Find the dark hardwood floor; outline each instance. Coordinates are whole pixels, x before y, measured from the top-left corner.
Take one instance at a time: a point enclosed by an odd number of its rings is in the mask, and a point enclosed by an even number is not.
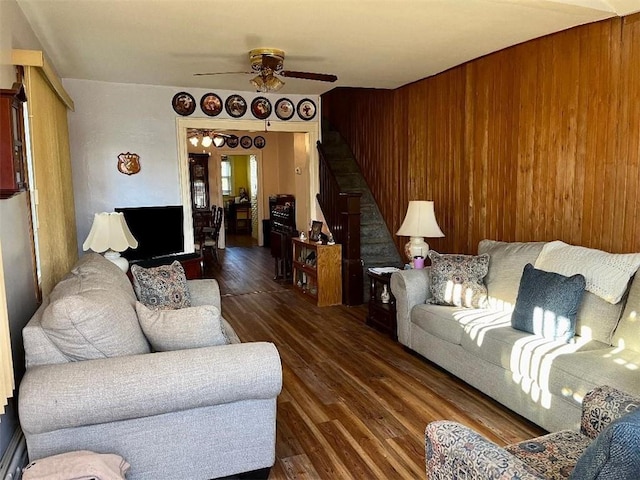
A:
[[[472,427],[491,440],[502,445],[541,435],[543,431],[431,363],[408,352],[398,343],[365,325],[366,307],[340,306],[317,308],[296,293],[291,286],[273,280],[274,264],[268,248],[252,247],[256,242],[229,236],[226,250],[219,251],[219,263],[207,261],[206,275],[220,282],[223,315],[233,326],[243,341],[270,341],[276,345],[282,358],[283,372],[283,389],[278,401],[276,462],[269,479],[408,479],[425,478],[424,429],[428,422],[438,419],[452,419]]]

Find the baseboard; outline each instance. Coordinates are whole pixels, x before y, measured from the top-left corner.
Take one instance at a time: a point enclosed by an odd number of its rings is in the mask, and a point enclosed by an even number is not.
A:
[[[25,439],[22,431],[18,426],[4,454],[0,460],[0,480],[20,480],[22,477],[22,469],[26,466],[28,458]]]

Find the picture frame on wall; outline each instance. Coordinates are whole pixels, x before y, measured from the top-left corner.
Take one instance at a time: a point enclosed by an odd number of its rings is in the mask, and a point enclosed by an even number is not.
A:
[[[216,94],[211,92],[202,96],[200,103],[201,110],[208,116],[216,116],[222,112],[223,108],[223,104],[221,98]]]
[[[186,92],[178,92],[173,96],[172,101],[172,106],[174,111],[178,114],[182,116],[186,116],[190,115],[195,111],[196,107],[196,102],[193,96]]]
[[[316,105],[310,98],[305,98],[300,101],[297,106],[297,112],[299,117],[304,120],[308,121],[314,118],[316,114]]]
[[[233,94],[228,97],[225,102],[225,109],[228,115],[234,118],[238,118],[243,116],[247,110],[247,102],[242,96],[237,94]]]

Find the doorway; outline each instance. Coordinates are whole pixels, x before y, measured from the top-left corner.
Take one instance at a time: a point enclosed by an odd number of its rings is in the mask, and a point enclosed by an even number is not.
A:
[[[257,223],[258,239],[262,240],[262,219],[268,218],[268,198],[270,194],[289,193],[296,195],[296,223],[300,226],[309,225],[312,218],[318,218],[315,196],[319,191],[319,159],[316,145],[320,137],[319,122],[271,122],[268,133],[262,120],[242,120],[199,118],[178,118],[176,122],[181,196],[184,209],[184,228],[185,252],[189,253],[194,251],[191,194],[189,174],[187,128],[212,130],[223,133],[233,133],[240,136],[246,133],[259,134],[266,137],[269,143],[271,134],[286,133],[294,134],[289,150],[294,159],[293,168],[274,171],[270,162],[264,169],[260,164],[265,161],[268,146],[256,154],[258,180],[257,209]],[[216,148],[212,151],[218,154],[239,153],[238,149],[224,149]],[[281,152],[277,150],[272,156],[277,159]],[[208,172],[219,172],[217,168],[210,168]],[[282,189],[279,185],[287,186]]]

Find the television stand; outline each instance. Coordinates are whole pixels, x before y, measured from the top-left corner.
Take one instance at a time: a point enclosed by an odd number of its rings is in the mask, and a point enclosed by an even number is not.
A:
[[[144,268],[156,267],[162,265],[168,265],[177,260],[182,264],[187,279],[202,279],[204,271],[204,260],[202,254],[198,253],[191,253],[187,254],[166,255],[149,259],[134,260],[130,261],[130,265],[137,265]]]

